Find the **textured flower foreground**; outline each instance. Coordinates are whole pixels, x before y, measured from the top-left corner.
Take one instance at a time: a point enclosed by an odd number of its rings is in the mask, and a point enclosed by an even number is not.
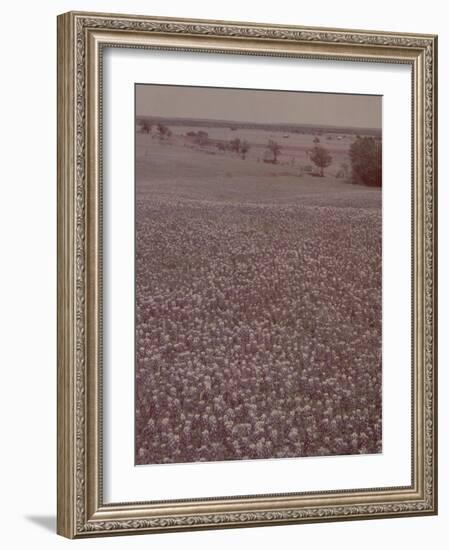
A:
[[[380,191],[339,183],[334,193],[328,181],[315,179],[306,185],[299,177],[271,175],[269,180],[241,176],[231,184],[222,179],[158,175],[156,157],[143,161],[137,171],[136,232],[136,464],[144,464],[375,453],[382,451],[381,380],[381,224]],[[209,162],[210,157],[197,152],[198,162]]]

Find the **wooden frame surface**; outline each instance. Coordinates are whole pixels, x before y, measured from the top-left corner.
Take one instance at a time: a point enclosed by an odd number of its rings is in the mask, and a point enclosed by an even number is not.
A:
[[[58,522],[58,533],[71,538],[99,535],[267,525],[293,523],[435,514],[437,510],[436,365],[437,336],[436,263],[436,119],[437,37],[432,35],[295,27],[289,26],[70,12],[58,17]],[[271,496],[223,498],[163,503],[140,503],[104,504],[102,497],[101,383],[102,363],[101,291],[102,287],[101,256],[102,221],[101,216],[101,128],[102,50],[107,46],[229,53],[408,64],[412,67],[413,249],[412,277],[413,281],[412,470],[412,486]]]

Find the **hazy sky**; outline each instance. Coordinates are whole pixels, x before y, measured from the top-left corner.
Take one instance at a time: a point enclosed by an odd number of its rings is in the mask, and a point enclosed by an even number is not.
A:
[[[295,123],[368,128],[381,128],[381,96],[280,91],[248,90],[225,88],[216,88],[138,84],[136,88],[136,114],[152,116],[198,118],[218,119],[267,123]]]

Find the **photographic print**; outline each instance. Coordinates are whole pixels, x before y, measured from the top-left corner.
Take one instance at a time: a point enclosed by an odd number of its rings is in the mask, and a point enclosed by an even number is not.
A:
[[[135,130],[136,226],[135,237],[136,299],[135,464],[175,463],[381,453],[382,449],[382,100],[381,96],[138,84],[135,88]]]

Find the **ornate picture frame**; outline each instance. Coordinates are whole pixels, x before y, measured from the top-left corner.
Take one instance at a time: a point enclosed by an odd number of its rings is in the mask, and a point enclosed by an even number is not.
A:
[[[58,17],[58,510],[57,530],[59,534],[71,538],[112,535],[360,519],[430,515],[437,513],[437,138],[437,36],[430,35],[315,28],[235,22],[209,21],[124,15],[71,12]],[[410,356],[402,358],[411,366],[411,485],[277,494],[262,491],[259,495],[238,496],[228,495],[194,499],[154,500],[150,492],[145,502],[104,502],[103,392],[103,279],[102,248],[104,233],[102,222],[103,193],[102,117],[103,55],[107,48],[212,53],[355,62],[401,64],[411,68],[412,177],[411,210],[412,348]]]

